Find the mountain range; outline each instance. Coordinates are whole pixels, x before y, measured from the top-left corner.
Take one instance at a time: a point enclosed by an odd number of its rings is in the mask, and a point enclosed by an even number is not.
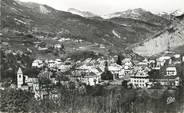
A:
[[[74,39],[81,39],[93,43],[97,43],[106,45],[118,48],[124,50],[124,49],[141,42],[144,42],[154,36],[161,31],[171,27],[173,23],[178,24],[174,28],[179,26],[181,19],[177,19],[177,22],[159,15],[154,14],[148,11],[141,9],[135,9],[119,12],[101,17],[95,14],[91,13],[87,11],[82,11],[75,9],[69,9],[68,12],[57,10],[49,6],[41,4],[28,2],[23,2],[12,0],[1,0],[1,23],[2,21],[1,27],[1,31],[4,35],[10,32],[30,33],[37,32],[41,32],[46,34],[50,33],[54,35],[54,36],[58,36],[58,32],[60,37],[68,37]],[[177,45],[181,47],[181,44]],[[159,34],[162,35],[163,32]],[[173,17],[174,19],[177,17]],[[138,53],[140,52],[134,51]]]

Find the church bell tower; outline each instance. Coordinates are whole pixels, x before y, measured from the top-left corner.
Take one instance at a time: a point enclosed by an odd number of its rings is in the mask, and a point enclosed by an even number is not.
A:
[[[23,75],[23,73],[21,68],[19,67],[18,71],[17,72],[17,88],[21,88],[21,87],[23,83],[23,78],[24,80]]]

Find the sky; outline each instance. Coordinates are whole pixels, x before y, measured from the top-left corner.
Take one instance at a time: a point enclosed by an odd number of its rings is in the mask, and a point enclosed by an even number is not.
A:
[[[184,0],[21,0],[19,1],[30,2],[34,2],[48,5],[56,9],[66,11],[70,8],[75,8],[84,11],[89,11],[99,15],[104,15],[112,13],[117,12],[123,11],[129,9],[142,8],[146,10],[150,11],[154,13],[165,12],[172,12],[176,10],[180,10],[184,11]]]

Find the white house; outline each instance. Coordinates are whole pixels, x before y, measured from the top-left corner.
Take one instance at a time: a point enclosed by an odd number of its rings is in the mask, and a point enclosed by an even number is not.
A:
[[[131,58],[124,58],[122,61],[122,63],[131,62]]]
[[[43,67],[44,64],[42,60],[37,59],[33,61],[32,66],[32,67],[36,67],[39,68]]]
[[[176,54],[175,53],[174,58],[180,58],[182,56],[180,54]]]
[[[177,72],[176,67],[170,67],[172,66],[166,68],[166,75],[169,76],[176,76],[177,74]]]
[[[48,66],[51,68],[55,67],[56,65],[55,61],[53,60],[49,60],[48,62]]]
[[[164,66],[164,65],[167,59],[168,60],[172,58],[169,56],[162,56],[157,59],[157,63],[156,67],[159,67]]]
[[[62,47],[61,44],[56,44],[55,43],[54,48],[60,49]]]
[[[77,72],[80,74],[85,73],[87,75],[92,72],[93,73],[96,75],[101,75],[102,71],[103,72],[100,68],[96,66],[91,66],[83,65],[75,69],[79,70]]]
[[[100,80],[101,77],[97,75],[93,74],[91,74],[87,76],[84,76],[84,78],[82,78],[82,82],[88,85],[93,86],[97,84],[99,84]]]
[[[62,63],[61,59],[56,59],[55,62],[57,64],[61,64]]]
[[[132,85],[136,88],[140,88],[138,87],[142,88],[147,87],[147,85],[149,82],[149,75],[143,71],[138,71],[137,73],[130,77],[130,83],[132,83]]]
[[[123,69],[122,68],[119,72],[119,78],[123,78],[125,75],[125,70]]]
[[[59,65],[58,68],[59,71],[64,72],[68,71],[72,66],[71,63],[67,62],[69,63],[61,64]]]
[[[118,65],[115,63],[111,64],[109,67],[108,65],[108,69],[114,76],[119,77],[119,74],[123,68],[121,67],[123,66]]]
[[[129,66],[126,65],[123,67],[125,75],[129,75],[130,74],[132,70]]]
[[[139,88],[138,87],[142,88],[147,87],[147,85],[149,82],[149,78],[147,77],[139,77],[133,76],[135,77],[130,77],[130,81],[135,88]]]

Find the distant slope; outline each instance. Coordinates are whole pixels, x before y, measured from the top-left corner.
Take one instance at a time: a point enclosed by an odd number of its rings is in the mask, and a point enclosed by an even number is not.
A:
[[[107,20],[108,20],[116,24],[123,25],[121,26],[126,26],[127,29],[131,31],[135,31],[137,36],[136,38],[138,43],[139,42],[142,41],[153,35],[161,30],[162,30],[167,27],[171,24],[170,20],[167,19],[160,16],[154,14],[148,11],[144,10],[140,8],[136,9],[134,9],[121,12],[114,13],[110,15],[109,16]]]
[[[149,23],[151,23],[155,25],[162,26],[167,26],[169,23],[170,22],[166,19],[160,16],[154,14],[150,12],[140,8],[136,8],[138,9],[130,9],[125,11],[113,13],[105,16],[104,17],[108,19],[117,18],[126,18],[143,21]]]
[[[175,48],[177,50],[181,50],[182,47],[184,47],[184,20],[183,15],[181,16],[179,16],[178,19],[174,20],[171,26],[166,29],[159,32],[152,37],[142,42],[137,44],[133,47],[133,51],[138,54],[140,55],[147,56],[155,55],[163,52],[169,49],[173,50],[174,52]]]
[[[4,33],[13,32],[17,32],[34,33],[34,32],[57,35],[59,33],[61,38],[62,37],[76,38],[95,43],[101,43],[106,45],[113,46],[123,49],[128,46],[143,40],[150,36],[159,30],[164,28],[168,24],[168,20],[160,20],[160,17],[152,15],[151,19],[149,18],[150,21],[145,23],[145,20],[137,20],[133,19],[130,21],[124,21],[124,24],[128,24],[128,26],[122,25],[121,23],[110,20],[98,19],[95,17],[91,18],[87,18],[72,14],[68,12],[60,11],[56,10],[49,6],[35,3],[23,2],[18,2],[14,0],[1,0],[2,8],[1,7],[2,18],[0,18],[2,23],[2,27],[1,31]],[[155,21],[151,21],[154,19],[157,23],[155,25]]]

